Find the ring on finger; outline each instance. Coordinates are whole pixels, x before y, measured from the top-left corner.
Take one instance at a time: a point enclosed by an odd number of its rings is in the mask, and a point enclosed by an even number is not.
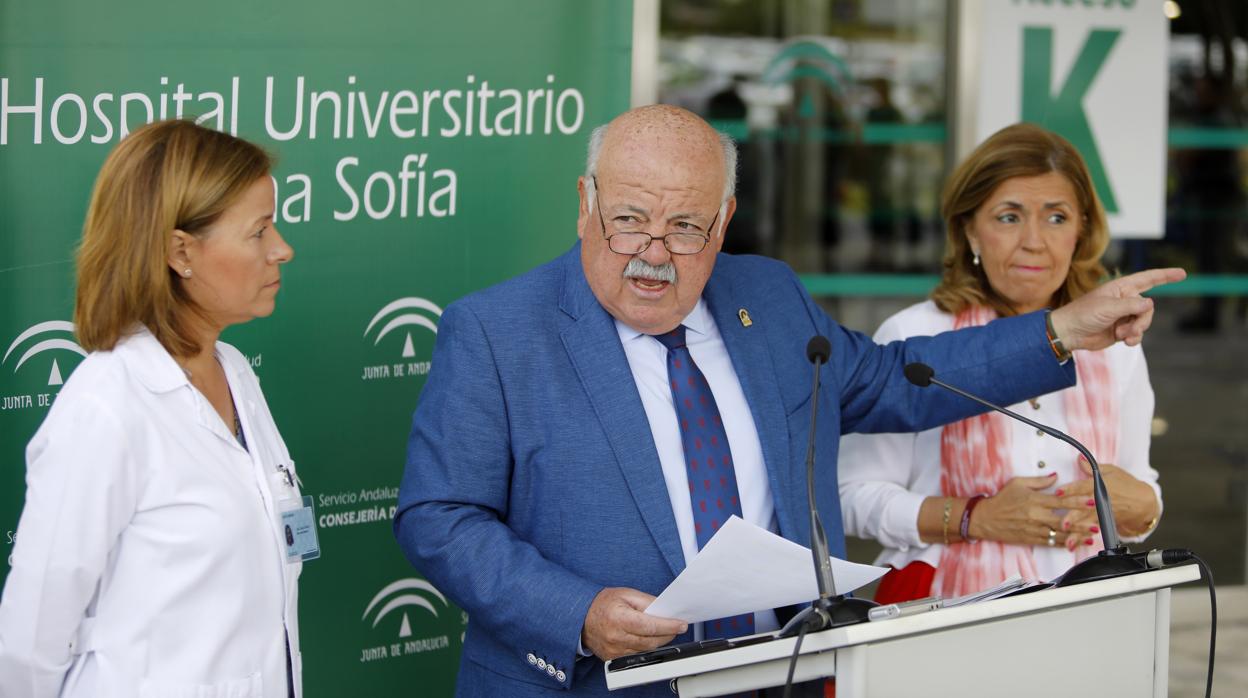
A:
[[[1056,543],[1057,532],[1052,528],[1048,528],[1047,545],[1050,547],[1055,547]]]

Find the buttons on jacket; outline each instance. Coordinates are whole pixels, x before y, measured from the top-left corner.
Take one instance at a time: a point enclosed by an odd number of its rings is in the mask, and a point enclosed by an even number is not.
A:
[[[530,666],[552,678],[562,684],[566,682],[568,678],[568,674],[552,663],[547,661],[544,657],[538,657],[533,651],[526,654],[526,660]]]

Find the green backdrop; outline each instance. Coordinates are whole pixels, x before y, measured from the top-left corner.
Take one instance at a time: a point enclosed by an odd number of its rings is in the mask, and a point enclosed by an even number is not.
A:
[[[74,250],[98,165],[126,129],[162,116],[192,115],[265,145],[277,154],[278,227],[295,249],[273,317],[228,330],[224,337],[250,357],[318,515],[323,558],[305,565],[301,590],[302,638],[307,696],[442,695],[452,690],[466,616],[408,566],[392,538],[390,525],[412,409],[426,378],[440,310],[457,297],[531,268],[564,250],[575,237],[576,186],[589,130],[628,107],[632,2],[609,0],[451,0],[436,2],[289,0],[261,3],[236,0],[191,5],[139,0],[119,4],[68,0],[0,0],[0,352],[0,524],[4,581],[23,499],[24,447],[81,357],[71,332]]]

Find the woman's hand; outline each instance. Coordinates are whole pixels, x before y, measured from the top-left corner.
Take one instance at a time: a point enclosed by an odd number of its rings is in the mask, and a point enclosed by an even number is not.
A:
[[[1050,530],[1061,531],[1061,519],[1054,510],[1056,502],[1054,496],[1039,493],[1055,484],[1056,473],[1041,477],[1014,477],[996,494],[981,501],[972,513],[969,528],[970,538],[978,540],[989,540],[1007,543],[1027,545],[1047,545],[1050,539]]]
[[[1137,536],[1147,532],[1153,527],[1160,512],[1160,505],[1152,487],[1116,465],[1104,463],[1099,466],[1110,498],[1119,535],[1126,536]],[[1098,538],[1100,534],[1093,495],[1094,481],[1090,478],[1061,485],[1055,493],[1060,507],[1068,510],[1061,522],[1061,530],[1067,534],[1066,544],[1069,550],[1085,544],[1087,540]],[[1079,467],[1091,477],[1091,468],[1086,459],[1080,456]]]

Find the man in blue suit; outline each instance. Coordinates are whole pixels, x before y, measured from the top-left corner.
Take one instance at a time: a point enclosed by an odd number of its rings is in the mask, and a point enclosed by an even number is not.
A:
[[[823,374],[817,445],[818,501],[835,555],[844,556],[837,495],[836,450],[842,432],[912,432],[966,417],[975,407],[943,393],[921,393],[904,380],[902,366],[924,360],[950,381],[1005,405],[1073,384],[1073,363],[1060,361],[1046,332],[1044,312],[999,320],[986,327],[877,347],[867,336],[841,328],[816,306],[788,267],[770,259],[718,254],[734,209],[735,147],[698,117],[675,107],[653,106],[630,111],[593,133],[586,175],[579,179],[578,245],[542,267],[449,305],[441,319],[432,372],[415,415],[394,526],[398,541],[412,563],[470,615],[456,693],[469,696],[607,695],[602,660],[723,631],[642,613],[728,515],[735,514],[803,545],[809,542],[804,456],[808,436],[811,369],[803,351],[811,335],[829,337],[833,355]],[[1152,306],[1139,292],[1183,275],[1172,269],[1125,277],[1051,314],[1052,328],[1068,349],[1105,347],[1119,339],[1137,343],[1151,320]],[[772,609],[722,622],[741,632],[771,630],[778,622]],[[613,694],[670,696],[664,684]]]

